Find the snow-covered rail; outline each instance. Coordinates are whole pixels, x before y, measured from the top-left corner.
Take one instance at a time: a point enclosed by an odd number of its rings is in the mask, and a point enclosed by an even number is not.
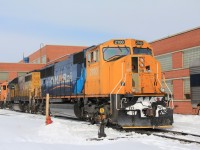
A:
[[[191,143],[195,143],[200,144],[200,135],[188,133],[176,131],[166,130],[159,130],[158,133],[153,132],[152,135],[165,138],[175,140],[177,140],[181,142]]]
[[[173,137],[165,135],[157,134],[152,134],[155,136],[161,137],[169,139],[176,140],[183,142],[190,143],[195,143],[200,144],[200,142],[198,141],[192,140],[181,138]]]
[[[150,129],[144,130],[140,129],[138,130],[128,130],[130,131],[134,131],[131,133],[135,132],[135,133],[151,135],[155,136],[169,139],[173,140],[177,140],[181,142],[189,143],[193,143],[200,144],[200,135],[188,133],[176,131],[169,130],[157,129]],[[123,136],[121,136],[113,138],[107,138],[107,140],[115,140],[128,138],[128,139],[132,138],[132,135],[134,134],[126,134]],[[102,138],[91,138],[87,139],[87,141],[100,141],[105,140]]]

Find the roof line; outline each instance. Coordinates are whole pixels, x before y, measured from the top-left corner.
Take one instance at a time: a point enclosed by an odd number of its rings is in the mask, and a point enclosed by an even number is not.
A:
[[[63,58],[67,56],[68,57],[72,54],[67,54],[65,55],[64,55],[51,61],[46,63],[46,65],[48,65],[52,64],[52,63],[57,61],[58,60]]]
[[[160,39],[155,40],[148,43],[152,43],[162,40],[176,36],[182,34],[193,31],[194,30],[200,29],[200,26],[190,29],[180,32],[178,32],[178,33],[167,36]]]
[[[59,46],[72,47],[86,47],[88,46],[84,46],[78,45],[79,46],[73,45],[65,45],[53,44],[47,44],[42,47],[43,48],[46,46]]]

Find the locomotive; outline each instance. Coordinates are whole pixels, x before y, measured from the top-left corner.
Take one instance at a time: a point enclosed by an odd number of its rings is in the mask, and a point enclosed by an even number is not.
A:
[[[93,123],[99,122],[100,114],[102,114],[107,122],[117,125],[123,128],[141,128],[170,127],[173,123],[173,108],[170,107],[170,97],[166,98],[167,91],[166,84],[162,76],[160,63],[154,58],[154,54],[150,45],[146,42],[141,40],[127,39],[113,39],[98,45],[89,47],[78,53],[71,54],[66,60],[49,65],[40,70],[36,70],[15,79],[9,83],[9,94],[7,102],[12,109],[35,113],[40,112],[44,112],[45,106],[45,95],[50,94],[50,111],[52,115],[59,116],[68,116],[91,121]]]
[[[0,108],[3,108],[5,106],[3,105],[7,98],[8,88],[8,83],[7,82],[3,82],[0,86]]]

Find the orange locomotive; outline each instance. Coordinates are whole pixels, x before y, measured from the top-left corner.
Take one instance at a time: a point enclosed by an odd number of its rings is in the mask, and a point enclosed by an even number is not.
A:
[[[0,86],[0,108],[3,108],[4,102],[5,102],[7,98],[8,88],[8,83],[7,82],[3,82]]]
[[[115,123],[124,128],[139,128],[166,127],[171,126],[173,122],[173,110],[168,105],[168,100],[165,99],[165,86],[163,86],[160,63],[154,58],[153,50],[147,42],[130,39],[124,40],[111,40],[100,45],[86,52],[86,67],[87,73],[85,87],[85,92],[86,96],[95,98],[98,100],[105,100],[101,107],[104,107],[105,113],[110,122]],[[84,100],[84,104],[88,103],[91,105],[97,101],[89,97],[88,100]]]

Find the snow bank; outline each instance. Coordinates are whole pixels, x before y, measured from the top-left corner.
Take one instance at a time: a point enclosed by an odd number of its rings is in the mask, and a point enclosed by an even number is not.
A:
[[[52,118],[53,123],[49,125],[45,125],[45,116],[29,114],[25,114],[11,111],[7,110],[0,110],[0,149],[5,150],[11,150],[15,149],[26,150],[37,150],[74,149],[125,149],[146,149],[150,150],[163,149],[165,150],[172,149],[188,150],[191,149],[195,150],[199,149],[199,145],[195,144],[184,144],[177,141],[169,140],[153,136],[143,135],[137,134],[133,132],[120,132],[110,128],[106,128],[105,130],[107,137],[99,141],[91,140],[93,138],[97,138],[98,126],[94,125],[90,125],[89,123],[81,121],[70,120],[57,118]],[[195,133],[199,133],[199,124],[198,124],[200,120],[199,116],[191,116],[175,115],[175,122],[173,130],[181,130]]]

